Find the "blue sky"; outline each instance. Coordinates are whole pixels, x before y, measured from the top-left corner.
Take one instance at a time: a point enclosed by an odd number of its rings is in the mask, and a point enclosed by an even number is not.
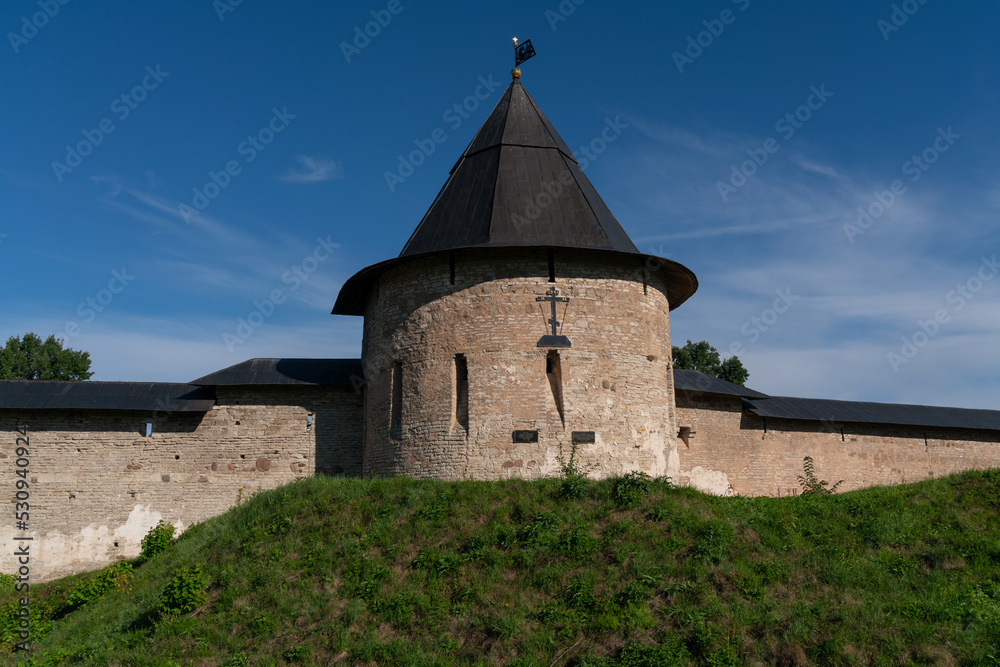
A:
[[[251,357],[358,357],[362,320],[328,314],[344,280],[364,266],[396,256],[509,81],[512,36],[531,39],[538,55],[523,66],[523,83],[578,157],[590,151],[586,173],[640,250],[679,260],[697,274],[700,290],[671,316],[674,343],[706,339],[727,356],[737,350],[757,390],[783,395],[998,408],[1000,301],[998,214],[1000,210],[1000,56],[995,43],[1000,5],[983,1],[810,3],[717,0],[710,2],[579,2],[433,3],[420,0],[270,3],[259,0],[188,0],[160,3],[7,0],[0,10],[0,91],[5,102],[0,108],[0,276],[3,302],[0,339],[34,330],[91,353],[96,380],[186,381]],[[609,121],[622,130],[610,144],[599,140]],[[424,146],[411,172],[399,162]]]

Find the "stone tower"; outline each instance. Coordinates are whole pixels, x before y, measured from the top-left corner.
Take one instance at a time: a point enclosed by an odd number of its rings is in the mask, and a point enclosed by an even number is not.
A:
[[[363,469],[366,475],[405,475],[443,479],[496,479],[510,476],[537,477],[558,471],[560,450],[565,458],[575,442],[578,462],[597,478],[637,470],[653,475],[671,474],[677,479],[676,421],[668,314],[698,288],[694,273],[676,262],[640,253],[582,172],[571,151],[516,77],[452,170],[449,178],[398,257],[360,270],[344,284],[332,313],[364,316],[362,360],[366,378]]]

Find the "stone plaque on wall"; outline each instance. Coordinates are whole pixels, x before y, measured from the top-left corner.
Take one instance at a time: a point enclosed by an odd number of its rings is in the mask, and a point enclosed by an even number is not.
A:
[[[512,432],[512,443],[538,443],[538,430],[516,430]]]

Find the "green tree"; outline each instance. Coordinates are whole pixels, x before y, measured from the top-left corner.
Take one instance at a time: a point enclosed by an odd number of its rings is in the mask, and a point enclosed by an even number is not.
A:
[[[749,373],[736,356],[721,361],[718,351],[705,341],[694,343],[689,339],[684,347],[672,346],[674,368],[679,369],[694,370],[743,386],[749,377]]]
[[[63,348],[63,341],[51,335],[43,342],[38,335],[30,332],[21,337],[11,337],[0,351],[0,379],[43,380],[87,380],[94,374],[89,370],[91,362],[88,352]]]

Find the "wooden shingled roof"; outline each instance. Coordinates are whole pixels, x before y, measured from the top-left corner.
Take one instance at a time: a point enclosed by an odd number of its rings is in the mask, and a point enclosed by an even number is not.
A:
[[[398,257],[363,269],[344,283],[332,313],[363,316],[367,293],[381,273],[410,259],[462,249],[467,251],[524,247],[553,249],[570,248],[602,252],[610,262],[641,266],[663,276],[671,309],[676,308],[695,292],[698,282],[693,272],[677,262],[640,253],[578,165],[570,149],[519,81],[514,79],[452,170],[448,179]]]

